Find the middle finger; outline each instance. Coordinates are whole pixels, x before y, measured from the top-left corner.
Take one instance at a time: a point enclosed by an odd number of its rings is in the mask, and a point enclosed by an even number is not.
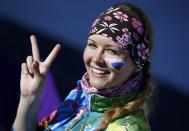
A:
[[[33,59],[39,61],[40,59],[40,55],[38,46],[37,41],[37,39],[35,35],[31,35],[30,37],[32,49]]]
[[[26,60],[27,65],[30,73],[33,73],[32,69],[33,57],[32,56],[28,56]]]

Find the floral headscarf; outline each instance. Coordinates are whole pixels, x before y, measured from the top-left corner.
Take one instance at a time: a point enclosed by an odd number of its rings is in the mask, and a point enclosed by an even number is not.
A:
[[[141,71],[142,68],[145,63],[149,58],[150,54],[149,44],[149,40],[147,40],[147,30],[144,24],[141,20],[135,17],[123,7],[116,6],[110,8],[106,11],[104,12],[95,20],[89,33],[89,36],[95,34],[97,34],[105,36],[111,39],[123,49],[131,58],[137,67],[137,71]]]

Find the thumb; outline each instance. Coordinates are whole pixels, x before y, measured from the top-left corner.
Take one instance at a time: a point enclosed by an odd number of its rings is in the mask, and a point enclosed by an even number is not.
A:
[[[34,76],[39,76],[40,72],[39,71],[39,62],[38,61],[34,61],[32,64],[32,68]]]

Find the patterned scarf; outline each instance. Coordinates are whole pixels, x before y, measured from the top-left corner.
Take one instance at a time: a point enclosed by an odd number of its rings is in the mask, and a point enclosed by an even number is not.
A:
[[[136,91],[137,90],[142,86],[140,86],[142,83],[143,77],[142,72],[138,72],[135,76],[128,80],[124,83],[114,87],[101,89],[99,90],[91,86],[89,81],[89,77],[88,73],[85,73],[82,78],[81,83],[82,89],[88,94],[95,93],[105,96],[123,96],[131,93]]]

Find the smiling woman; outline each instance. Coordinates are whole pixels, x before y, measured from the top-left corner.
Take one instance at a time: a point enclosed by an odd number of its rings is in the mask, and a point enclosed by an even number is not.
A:
[[[90,83],[92,87],[94,87],[98,89],[107,88],[113,87],[120,84],[124,82],[136,71],[136,67],[130,57],[126,55],[124,51],[113,41],[105,36],[99,35],[94,34],[89,37],[89,40],[86,48],[85,49],[83,57],[84,57],[84,62],[90,79]],[[118,64],[119,63],[123,65],[120,67],[114,65],[117,63]],[[120,62],[115,63],[115,62],[115,60]],[[114,66],[111,65],[113,64]]]
[[[133,5],[125,3],[122,3],[111,7],[100,15],[94,22],[89,33],[87,45],[84,51],[83,58],[86,69],[87,72],[83,75],[82,79],[77,82],[77,88],[71,91],[59,108],[50,115],[37,124],[36,119],[38,105],[42,90],[48,70],[60,49],[60,45],[56,46],[44,62],[40,61],[40,55],[36,39],[33,35],[31,38],[33,56],[28,56],[25,63],[22,64],[21,81],[21,96],[16,118],[13,127],[16,131],[31,130],[45,130],[47,131],[52,130],[56,131],[69,130],[77,131],[79,130],[86,131],[91,130],[122,131],[149,131],[150,127],[148,123],[148,102],[153,93],[154,85],[153,80],[150,74],[150,57],[152,49],[152,32],[151,25],[148,19],[141,9]]]

